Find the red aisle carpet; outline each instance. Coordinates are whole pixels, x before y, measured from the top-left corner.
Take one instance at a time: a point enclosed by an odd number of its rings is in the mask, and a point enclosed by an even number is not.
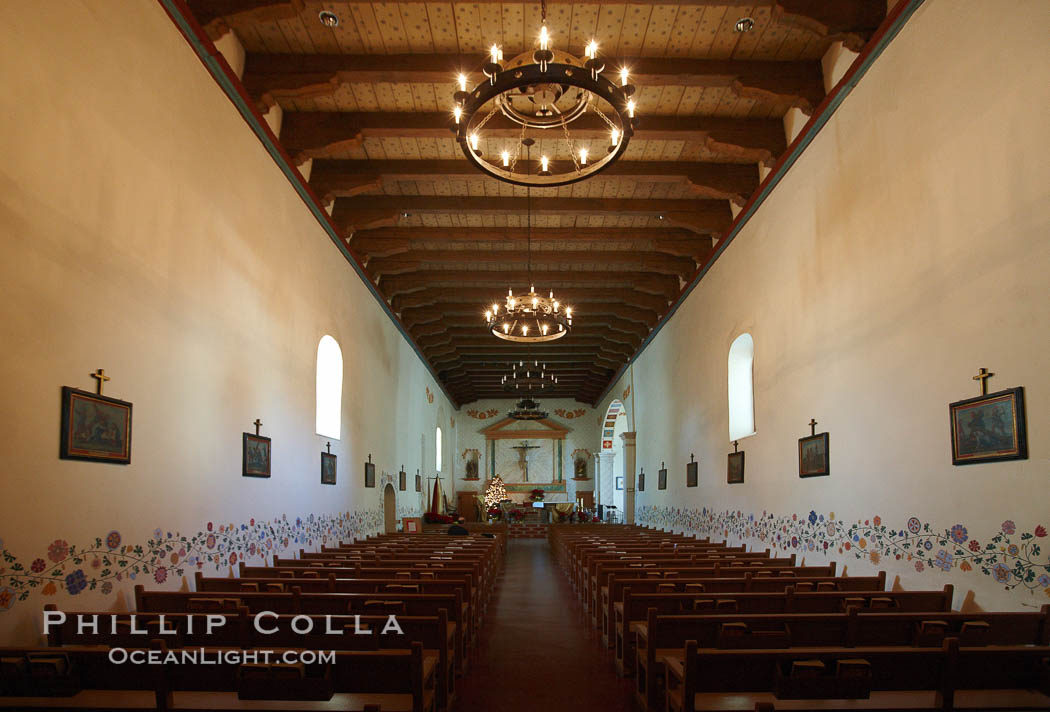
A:
[[[515,539],[509,542],[504,571],[499,581],[480,636],[478,656],[474,658],[468,674],[457,682],[457,696],[452,708],[458,712],[589,712],[627,712],[634,709],[632,699],[633,679],[620,679],[615,675],[611,651],[604,653],[597,639],[598,633],[585,624],[584,615],[564,575],[554,562],[546,539]]]

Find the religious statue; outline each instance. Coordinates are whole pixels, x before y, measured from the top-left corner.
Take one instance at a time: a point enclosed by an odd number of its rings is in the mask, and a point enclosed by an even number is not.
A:
[[[527,440],[523,440],[519,445],[512,448],[519,451],[519,466],[522,472],[523,477],[522,481],[527,482],[529,481],[528,473],[529,457],[529,451],[533,449],[539,449],[540,446],[530,446]]]

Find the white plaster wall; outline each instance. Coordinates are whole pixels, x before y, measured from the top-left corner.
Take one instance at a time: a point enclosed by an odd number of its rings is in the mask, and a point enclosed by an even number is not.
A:
[[[119,550],[104,564],[102,554],[66,560],[60,576],[53,576],[47,548],[56,539],[88,551],[111,530],[119,531],[124,545],[147,544],[158,527],[163,540],[230,525],[253,534],[265,521],[286,529],[315,517],[310,541],[290,542],[289,550],[316,547],[322,537],[380,527],[382,481],[372,490],[363,488],[362,464],[370,453],[380,475],[427,467],[418,443],[454,412],[429,373],[306,208],[157,2],[103,3],[72,0],[58,4],[0,3],[0,66],[5,67],[0,94],[0,236],[1,370],[7,383],[0,396],[0,551],[0,642],[34,641],[42,603],[53,601],[70,610],[120,608],[130,587],[129,578],[98,578],[104,569],[121,570]],[[60,386],[94,389],[88,374],[102,366],[112,378],[105,393],[134,402],[132,465],[124,466],[58,459]],[[314,434],[315,353],[318,340],[327,332],[339,341],[345,363],[341,439],[331,444],[340,461],[337,486],[319,484],[319,454],[326,440]],[[272,479],[241,478],[241,435],[258,416],[273,442]],[[99,586],[70,596],[64,576],[80,569]],[[401,512],[420,511],[412,485],[398,498]],[[38,557],[49,566],[30,588],[26,572]],[[172,570],[164,586],[181,585],[166,551],[162,553]],[[19,581],[32,593],[24,602],[17,599]],[[147,571],[136,582],[156,585]]]
[[[1044,48],[1050,5],[1037,1],[1013,3],[1010,12],[981,0],[927,0],[635,365],[599,405],[599,411],[633,382],[639,465],[654,474],[661,460],[668,461],[669,490],[638,493],[638,507],[650,506],[649,523],[792,550],[821,561],[806,545],[830,541],[829,553],[857,574],[884,568],[906,588],[938,588],[947,581],[956,583],[956,604],[1016,610],[1048,603],[1047,554],[1050,399],[1050,288],[1050,200],[1047,162],[1050,70]],[[997,373],[990,388],[1026,387],[1029,460],[953,467],[950,459],[948,403],[978,394],[972,377],[980,366]],[[743,330],[755,336],[756,435],[739,443],[746,452],[746,482],[731,486],[724,483],[728,443],[726,361],[730,343]],[[831,477],[797,478],[797,438],[808,434],[810,417],[830,434]],[[996,563],[1032,571],[1033,581],[996,581],[991,574]],[[686,489],[684,467],[694,451],[700,464],[700,488]],[[948,530],[957,523],[966,526],[968,539],[960,548],[944,544]],[[914,536],[905,526],[912,516],[931,529]],[[975,539],[985,554],[984,572],[968,547]],[[931,565],[942,548],[954,558],[944,569]],[[915,553],[929,539],[934,548]],[[826,531],[833,514],[835,535]],[[801,549],[790,546],[797,532]]]

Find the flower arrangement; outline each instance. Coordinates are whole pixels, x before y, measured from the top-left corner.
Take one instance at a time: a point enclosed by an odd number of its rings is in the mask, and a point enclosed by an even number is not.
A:
[[[519,522],[523,519],[524,515],[523,511],[518,509],[514,509],[510,511],[509,516],[510,520],[514,522]]]
[[[497,506],[491,506],[487,511],[487,516],[492,520],[497,521],[501,519],[502,513],[501,509]]]
[[[543,501],[545,494],[543,489],[536,488],[531,491],[530,496],[531,501]]]
[[[426,512],[424,515],[424,521],[428,524],[450,524],[454,521],[451,516],[439,514],[431,512]]]

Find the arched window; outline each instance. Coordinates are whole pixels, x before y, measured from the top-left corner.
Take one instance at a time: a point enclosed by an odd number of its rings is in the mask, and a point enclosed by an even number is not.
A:
[[[442,432],[440,427],[436,427],[436,470],[441,473],[442,467]]]
[[[753,339],[750,334],[744,333],[737,337],[730,347],[728,361],[729,440],[735,440],[755,434],[753,370],[754,346]]]
[[[341,350],[336,340],[328,334],[320,339],[317,351],[316,386],[316,434],[339,440],[341,432],[341,397],[343,370]]]

